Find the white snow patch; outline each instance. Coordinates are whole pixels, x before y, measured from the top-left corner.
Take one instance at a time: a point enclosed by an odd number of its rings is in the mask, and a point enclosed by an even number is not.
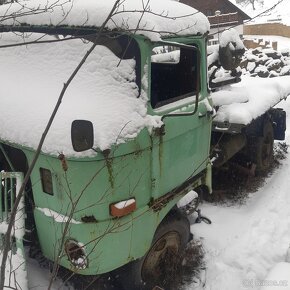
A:
[[[228,43],[230,43],[234,44],[234,48],[230,46],[232,50],[239,49],[237,50],[241,50],[245,48],[243,43],[238,33],[234,28],[231,28],[221,33],[220,38],[220,46],[222,47],[226,47]]]
[[[284,262],[280,262],[275,265],[271,270],[265,279],[261,281],[262,286],[259,290],[272,290],[277,289],[290,290],[290,263]]]
[[[41,268],[38,261],[34,259],[32,259],[28,257],[27,259],[28,271],[28,279],[29,289],[46,290],[47,290],[50,280],[52,279],[51,274],[46,268]],[[60,290],[58,289],[66,290],[70,290],[75,289],[71,286],[65,285],[63,284],[65,283],[58,278],[57,278],[53,280],[53,284],[52,285],[51,290]]]
[[[214,120],[220,122],[227,122],[247,125],[254,119],[260,116],[283,99],[285,99],[290,93],[290,77],[288,76],[277,77],[269,79],[261,78],[255,78],[244,76],[241,82],[227,87],[222,90],[212,93],[213,105],[220,106]]]
[[[160,51],[156,54],[151,56],[151,61],[157,63],[179,63],[180,59],[180,50],[174,50],[176,51],[166,52],[160,52]]]
[[[25,259],[24,254],[19,248],[15,253],[11,251],[8,252],[8,256],[5,269],[5,281],[4,288],[5,290],[12,289],[17,289],[28,290],[27,285],[28,285],[26,268],[25,265]],[[2,254],[0,251],[0,261],[2,261]]]
[[[75,224],[81,224],[81,222],[79,222],[73,219],[74,218],[70,218],[67,216],[65,216],[59,213],[47,208],[41,208],[37,207],[34,209],[38,210],[44,214],[49,217],[52,217],[56,222],[61,223],[65,223],[69,221],[70,223]]]
[[[218,50],[219,49],[215,50],[209,55],[208,55],[207,59],[208,67],[210,67],[214,62],[218,61],[219,57],[219,53]]]
[[[289,246],[286,256],[286,257],[285,261],[289,263],[290,263],[290,246]]]
[[[127,139],[136,137],[141,130],[146,127],[150,130],[161,125],[160,117],[147,115],[147,95],[142,89],[140,97],[135,80],[135,59],[121,60],[106,47],[102,46],[97,46],[90,56],[69,87],[65,95],[57,115],[52,125],[42,149],[46,153],[58,155],[61,151],[67,156],[82,156],[96,154],[91,151],[80,153],[74,152],[71,143],[70,134],[72,121],[76,119],[90,120],[94,126],[94,146],[103,150],[111,147],[111,145],[125,142]],[[1,49],[0,53],[1,71],[1,80],[0,93],[1,97],[0,120],[1,126],[0,139],[32,148],[36,148],[51,113],[62,89],[63,85],[91,45],[79,39],[69,41]],[[18,43],[23,41],[21,36],[10,33],[2,33],[0,44]],[[27,41],[37,38],[38,34],[27,35]],[[52,36],[45,36],[42,40],[56,39]]]
[[[246,53],[245,55],[248,61],[254,61],[255,62],[259,60],[259,57],[251,53]]]
[[[228,86],[222,90],[215,92],[211,95],[214,105],[220,107],[220,106],[232,104],[237,103],[244,103],[249,101],[249,98],[247,93],[243,88],[235,87]]]
[[[289,74],[290,69],[290,65],[287,65],[283,67],[282,68],[280,72],[281,77],[282,76],[287,74],[288,72]]]
[[[255,69],[256,65],[256,63],[251,61],[249,63],[248,61],[247,68],[248,71],[253,71]]]
[[[256,67],[255,71],[256,73],[263,72],[268,72],[268,71],[266,67],[267,66],[262,65],[258,65],[258,67]]]
[[[255,41],[255,40],[262,39],[265,41],[269,41],[271,44],[273,41],[277,41],[278,46],[277,49],[278,51],[283,52],[289,51],[289,38],[280,36],[270,35],[244,35],[244,38],[247,39],[251,39]]]
[[[223,69],[216,71],[215,77],[212,81],[213,83],[217,83],[232,79],[234,78],[229,71],[226,71]]]
[[[198,194],[194,191],[192,190],[190,191],[183,197],[177,202],[177,207],[180,208],[184,207],[188,204],[192,202],[194,199],[198,198]]]
[[[117,202],[119,203],[114,204],[115,207],[119,209],[122,209],[129,206],[134,203],[135,203],[135,199],[133,198],[128,200]]]

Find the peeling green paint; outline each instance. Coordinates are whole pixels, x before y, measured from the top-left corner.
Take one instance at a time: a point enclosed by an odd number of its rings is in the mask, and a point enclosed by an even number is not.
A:
[[[113,166],[113,158],[110,158],[109,156],[111,152],[110,150],[106,150],[102,152],[104,157],[105,157],[105,161],[108,173],[108,177],[111,187],[114,188],[114,183]]]

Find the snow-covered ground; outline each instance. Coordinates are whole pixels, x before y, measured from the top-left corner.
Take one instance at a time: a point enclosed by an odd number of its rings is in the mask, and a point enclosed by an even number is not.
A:
[[[267,276],[269,271],[278,263],[285,261],[288,249],[290,245],[290,196],[289,191],[290,161],[290,153],[288,153],[286,158],[281,165],[271,176],[267,178],[264,186],[256,192],[252,193],[244,205],[238,205],[229,207],[225,206],[209,204],[203,204],[201,208],[203,213],[212,220],[212,224],[208,225],[204,223],[192,225],[192,231],[196,238],[201,238],[205,250],[206,276],[205,278],[206,284],[204,288],[194,288],[196,284],[188,285],[186,289],[227,290],[260,289],[260,285],[280,283],[280,286],[272,286],[278,290],[290,290],[290,268],[282,265],[285,273],[281,277],[279,281]],[[290,124],[290,100],[279,103],[279,107],[283,107],[287,113],[287,124]],[[288,129],[286,133],[286,143],[290,145],[290,130]]]
[[[264,43],[266,41],[270,41],[271,44],[273,41],[277,41],[278,44],[277,49],[279,51],[281,51],[290,50],[290,47],[289,38],[284,37],[280,36],[270,35],[262,35],[264,36],[256,35],[244,35],[244,38],[247,39],[263,39]],[[289,3],[290,5],[290,2]]]
[[[290,264],[285,262],[288,250],[288,262],[290,262],[289,256],[290,238],[290,196],[289,191],[290,161],[290,153],[288,152],[280,167],[276,169],[272,175],[267,178],[264,185],[256,192],[251,193],[245,204],[233,206],[214,205],[206,203],[201,206],[202,212],[212,220],[212,224],[208,225],[204,223],[192,225],[191,230],[197,239],[201,239],[204,247],[206,268],[205,275],[205,286],[196,286],[196,282],[186,286],[186,290],[196,289],[219,290],[267,289],[290,290]],[[290,101],[289,99],[278,104],[287,112],[287,120],[286,143],[290,145]],[[278,49],[290,48],[290,39],[282,37],[270,36],[256,36],[265,40],[278,40]]]
[[[38,290],[47,290],[48,285],[51,278],[50,273],[47,268],[41,268],[36,260],[32,259],[28,259],[27,263],[28,273],[28,283],[29,289]],[[73,287],[65,286],[64,287],[63,281],[59,280],[54,281],[53,285],[51,289],[52,290],[73,290]]]
[[[186,289],[226,290],[259,289],[281,289],[285,290],[290,289],[290,264],[285,262],[288,250],[288,263],[289,261],[290,231],[290,197],[288,187],[290,172],[290,152],[282,164],[266,181],[263,187],[251,194],[245,204],[230,207],[218,205],[204,204],[201,208],[203,213],[210,218],[213,222],[210,226],[204,223],[192,225],[192,231],[197,239],[201,239],[204,247],[206,268],[204,281],[206,286],[196,286],[196,282],[186,286]],[[289,23],[290,0],[285,0],[263,18],[257,19],[257,23],[272,18],[282,18],[285,24]],[[276,36],[245,36],[246,39],[254,38],[278,42],[278,50],[290,49],[290,42],[288,38]],[[249,15],[254,16],[279,1],[264,0],[264,8],[258,5],[256,11],[251,11],[250,4],[245,10]],[[283,107],[287,113],[287,126],[290,121],[290,100],[280,103],[278,107]],[[290,129],[286,133],[286,143],[290,145]]]

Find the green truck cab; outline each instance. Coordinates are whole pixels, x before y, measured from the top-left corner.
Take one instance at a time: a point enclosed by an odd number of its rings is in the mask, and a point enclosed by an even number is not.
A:
[[[209,156],[212,117],[207,80],[207,72],[206,33],[186,34],[173,33],[155,40],[139,33],[122,30],[99,32],[97,28],[84,25],[79,27],[64,25],[27,25],[6,25],[1,27],[3,34],[13,31],[27,33],[71,37],[80,39],[87,44],[98,43],[121,61],[134,59],[135,66],[131,76],[125,77],[133,80],[139,94],[135,97],[144,99],[145,114],[159,121],[156,126],[139,128],[137,134],[118,140],[107,148],[95,147],[96,123],[91,118],[71,120],[71,130],[66,130],[64,138],[70,138],[75,152],[71,154],[62,149],[50,152],[43,149],[33,169],[25,192],[26,225],[38,240],[42,252],[45,257],[68,269],[83,275],[93,275],[106,273],[126,265],[134,264],[134,269],[140,268],[139,275],[133,287],[151,279],[168,249],[178,252],[190,238],[189,221],[181,215],[176,206],[177,202],[191,190],[206,186],[211,190],[211,167]],[[7,171],[26,172],[35,155],[35,147],[1,136],[0,159],[1,170]],[[121,127],[127,127],[127,121]],[[97,107],[94,114],[99,114]],[[52,128],[50,134],[55,134]]]

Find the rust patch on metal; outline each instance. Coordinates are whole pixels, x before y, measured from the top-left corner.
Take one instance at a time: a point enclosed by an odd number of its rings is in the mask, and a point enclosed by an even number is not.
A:
[[[154,128],[153,133],[154,135],[158,137],[159,136],[164,136],[165,134],[165,124],[162,125],[162,126],[158,128]]]
[[[138,149],[140,150],[136,150],[133,154],[134,154],[134,158],[138,158],[142,155],[143,151],[144,150]]]
[[[91,216],[87,216],[81,217],[81,221],[85,223],[97,223],[97,222],[96,218],[92,215]]]
[[[171,200],[180,195],[182,195],[186,193],[191,190],[193,190],[204,183],[202,181],[205,177],[205,173],[204,171],[199,174],[190,178],[182,184],[176,188],[162,196],[156,199],[151,199],[149,203],[149,207],[153,209],[156,212],[160,210],[168,204]]]
[[[160,135],[159,140],[159,157],[158,155],[159,161],[159,173],[161,177],[162,174],[162,161],[163,157],[162,159],[163,153],[163,135]]]
[[[160,177],[162,174],[162,167],[163,145],[163,137],[165,134],[165,126],[164,123],[161,127],[157,128],[155,128],[153,132],[156,137],[159,137],[159,171]]]
[[[113,168],[112,166],[113,162],[113,158],[110,158],[109,155],[111,151],[112,150],[108,149],[102,152],[104,157],[105,157],[105,161],[108,172],[109,177],[109,181],[112,188],[114,187],[114,183]]]
[[[58,158],[61,162],[62,167],[65,172],[68,170],[68,166],[65,158],[65,155],[61,153],[62,154],[59,154]]]

